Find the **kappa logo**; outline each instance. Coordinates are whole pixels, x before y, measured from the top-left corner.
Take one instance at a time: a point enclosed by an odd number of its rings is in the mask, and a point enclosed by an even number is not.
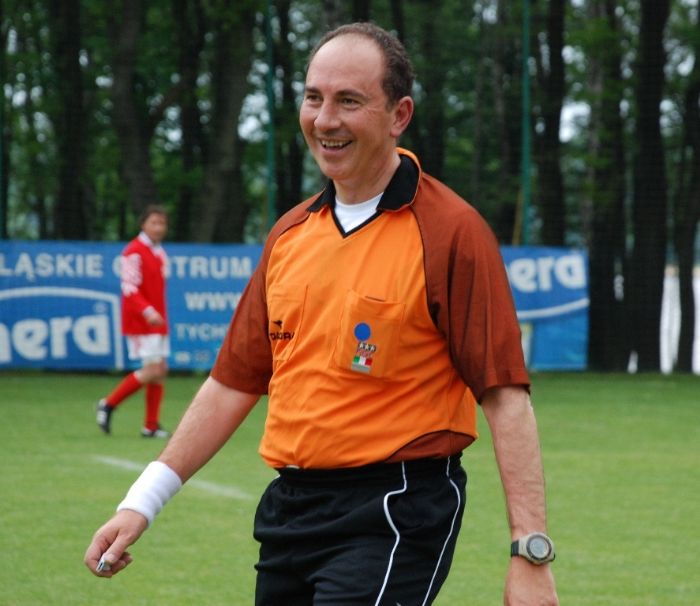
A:
[[[279,341],[277,340],[290,341],[294,336],[294,331],[282,331],[283,320],[275,320],[271,322],[280,330],[273,330],[269,332],[269,337],[271,341]]]

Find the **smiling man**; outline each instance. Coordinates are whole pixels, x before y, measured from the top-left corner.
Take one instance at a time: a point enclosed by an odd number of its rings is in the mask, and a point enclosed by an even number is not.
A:
[[[132,562],[127,547],[136,541],[169,498],[228,441],[262,394],[269,394],[267,418],[259,450],[265,462],[280,473],[263,494],[255,516],[254,534],[260,545],[256,593],[257,606],[432,604],[449,571],[465,506],[467,476],[461,464],[462,453],[476,438],[477,403],[481,405],[490,427],[507,503],[511,537],[504,537],[504,554],[512,553],[505,591],[506,605],[558,604],[549,562],[554,559],[553,545],[546,533],[544,485],[535,417],[529,399],[529,379],[521,350],[519,329],[504,267],[494,236],[475,209],[422,169],[416,156],[396,145],[411,120],[413,71],[402,44],[392,35],[370,23],[346,25],[325,35],[310,56],[299,122],[312,155],[329,181],[322,192],[292,209],[271,230],[260,262],[237,309],[215,365],[159,459],[148,466],[118,508],[118,513],[96,532],[84,561],[97,576],[111,577]]]

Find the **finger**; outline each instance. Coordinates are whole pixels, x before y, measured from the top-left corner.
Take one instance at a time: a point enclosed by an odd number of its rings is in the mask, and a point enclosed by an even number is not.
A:
[[[110,541],[102,535],[96,534],[93,540],[90,544],[84,556],[84,564],[94,573],[96,573],[99,562],[103,554],[110,546]]]
[[[98,576],[110,576],[126,566],[127,562],[119,564],[123,557],[130,543],[112,532],[99,529],[84,556],[84,562],[91,571]],[[127,552],[126,557],[130,558]]]
[[[120,558],[116,560],[113,560],[112,555],[106,552],[100,559],[97,566],[96,571],[97,576],[108,578],[110,578],[124,569],[133,561],[133,559],[129,552],[124,552]]]
[[[103,563],[103,569],[107,567],[114,568],[118,563],[126,558],[130,558],[130,556],[126,550],[131,545],[131,541],[126,540],[119,535],[114,541],[101,555],[100,559]]]

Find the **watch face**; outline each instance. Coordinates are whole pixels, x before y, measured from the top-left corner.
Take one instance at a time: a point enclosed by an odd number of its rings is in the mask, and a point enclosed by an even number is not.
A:
[[[532,557],[539,560],[544,559],[549,555],[550,549],[549,543],[543,538],[538,536],[535,536],[528,541],[527,548],[528,551]]]

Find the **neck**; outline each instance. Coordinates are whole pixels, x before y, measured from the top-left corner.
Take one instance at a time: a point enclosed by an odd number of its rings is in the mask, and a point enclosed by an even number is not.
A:
[[[361,183],[346,183],[334,181],[337,197],[343,204],[355,204],[367,201],[383,192],[386,188],[400,164],[400,158],[397,152],[394,150],[382,167],[372,176],[364,178]]]

